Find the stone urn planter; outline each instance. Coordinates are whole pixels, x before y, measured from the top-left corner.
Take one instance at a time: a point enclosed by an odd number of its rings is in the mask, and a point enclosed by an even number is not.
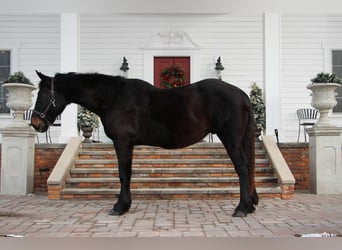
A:
[[[316,78],[312,79],[312,84],[307,85],[307,89],[312,90],[312,95],[311,93],[312,98],[311,105],[315,108],[320,111],[320,117],[318,121],[315,125],[316,127],[329,126],[335,126],[330,120],[328,115],[337,104],[335,90],[340,86],[339,81],[334,74],[330,75],[329,74],[319,73]],[[327,79],[326,82],[316,82],[319,80],[324,81],[323,77]]]
[[[85,126],[81,128],[81,129],[83,133],[84,140],[82,141],[85,143],[91,143],[90,137],[91,137],[93,132],[93,128],[91,127],[87,127]]]
[[[91,143],[90,137],[92,136],[92,133],[94,129],[99,127],[99,118],[97,115],[83,107],[81,107],[78,113],[77,119],[78,127],[83,133],[83,137],[86,138],[82,141],[85,143]]]
[[[35,86],[29,84],[21,83],[6,83],[2,86],[8,91],[7,95],[7,99],[6,106],[10,109],[14,111],[15,117],[14,121],[11,125],[11,126],[18,127],[28,127],[28,124],[24,121],[23,117],[26,110],[30,108],[32,105],[32,91],[36,89]]]

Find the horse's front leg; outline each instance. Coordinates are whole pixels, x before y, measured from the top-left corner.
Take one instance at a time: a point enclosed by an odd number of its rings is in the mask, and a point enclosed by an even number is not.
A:
[[[110,215],[121,215],[129,210],[131,205],[131,201],[130,184],[132,168],[133,145],[129,143],[125,142],[115,141],[114,146],[116,151],[118,162],[119,175],[121,187],[120,191],[119,198],[116,204],[114,204],[113,208],[110,213]]]

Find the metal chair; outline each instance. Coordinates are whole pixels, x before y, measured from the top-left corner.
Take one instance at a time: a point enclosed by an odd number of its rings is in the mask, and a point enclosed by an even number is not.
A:
[[[306,138],[305,127],[308,126],[312,126],[317,122],[319,117],[319,113],[318,110],[309,108],[305,108],[307,109],[299,109],[297,110],[298,124],[299,124],[298,131],[298,135],[297,142],[299,142],[301,130],[301,126],[303,127],[304,133],[305,142],[306,142]]]

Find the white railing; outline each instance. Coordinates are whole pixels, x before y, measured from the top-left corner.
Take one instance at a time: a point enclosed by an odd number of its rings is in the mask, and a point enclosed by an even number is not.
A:
[[[272,165],[276,172],[278,178],[281,185],[294,185],[295,183],[295,179],[284,158],[276,144],[274,139],[273,136],[263,136],[263,143],[267,153],[270,158]]]

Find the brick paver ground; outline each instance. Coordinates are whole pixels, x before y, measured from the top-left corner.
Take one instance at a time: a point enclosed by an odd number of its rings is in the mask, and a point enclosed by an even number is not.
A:
[[[261,199],[256,212],[245,218],[236,218],[230,217],[239,200],[134,200],[130,212],[120,217],[114,217],[108,215],[114,201],[104,200],[61,200],[55,201],[49,200],[43,195],[37,195],[24,197],[0,196],[0,235],[14,234],[29,237],[149,237],[191,237],[195,236],[206,237],[244,237],[293,236],[297,234],[320,233],[324,232],[342,235],[342,195],[327,195],[297,194],[293,200],[267,199]]]

